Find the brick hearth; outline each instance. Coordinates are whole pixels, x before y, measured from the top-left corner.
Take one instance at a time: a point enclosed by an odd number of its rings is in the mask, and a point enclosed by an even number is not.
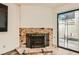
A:
[[[29,33],[33,33],[37,34],[42,33],[49,33],[49,46],[44,49],[49,48],[46,50],[50,50],[51,47],[52,49],[53,41],[53,29],[51,28],[20,28],[20,35],[19,33],[20,37],[20,47],[23,48],[28,49],[26,46],[26,37],[27,39],[26,34]],[[34,53],[35,50],[38,51],[41,49],[39,48],[35,48],[33,49],[29,48],[30,51],[28,52],[33,51]]]

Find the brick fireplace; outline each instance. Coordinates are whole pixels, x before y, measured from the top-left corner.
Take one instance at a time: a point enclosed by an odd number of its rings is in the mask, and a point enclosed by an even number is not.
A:
[[[46,48],[44,49],[48,48],[48,49],[52,48],[53,42],[53,29],[51,28],[20,28],[20,32],[19,30],[20,34],[19,33],[20,37],[20,47],[27,48],[29,48],[31,52],[33,50],[33,53],[35,51],[39,51],[39,49]],[[32,49],[36,49],[37,50],[34,50]]]

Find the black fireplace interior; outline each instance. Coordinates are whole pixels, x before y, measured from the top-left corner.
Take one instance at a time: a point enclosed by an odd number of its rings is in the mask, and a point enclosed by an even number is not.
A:
[[[38,34],[28,33],[27,36],[28,38],[26,40],[26,47],[31,48],[41,48],[49,46],[49,34],[47,33],[42,33]]]

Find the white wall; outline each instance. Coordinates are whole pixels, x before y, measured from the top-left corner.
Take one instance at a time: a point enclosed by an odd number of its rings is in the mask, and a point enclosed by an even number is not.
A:
[[[71,3],[73,4],[65,4],[56,8],[52,9],[53,13],[52,12],[53,16],[53,20],[52,25],[53,23],[53,28],[54,40],[54,44],[57,44],[57,14],[63,12],[72,10],[77,9],[79,9],[79,4],[75,3]]]
[[[6,32],[0,32],[0,54],[10,51],[14,49],[19,46],[19,38],[18,35],[19,37],[18,30],[19,32],[18,28],[19,29],[18,25],[19,27],[18,21],[19,17],[18,19],[18,7],[14,4],[10,3],[12,4],[4,4],[8,6],[8,31]]]
[[[52,8],[44,7],[39,6],[27,5],[21,5],[21,20],[20,24],[22,24],[19,26],[24,27],[29,27],[40,28],[44,27],[45,28],[52,28],[52,18],[53,20],[52,15]]]

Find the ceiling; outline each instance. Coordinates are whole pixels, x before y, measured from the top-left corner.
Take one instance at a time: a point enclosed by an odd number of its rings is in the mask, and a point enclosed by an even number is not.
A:
[[[64,5],[66,3],[20,3],[23,5],[29,5],[38,6],[47,7],[51,7],[52,8]]]

